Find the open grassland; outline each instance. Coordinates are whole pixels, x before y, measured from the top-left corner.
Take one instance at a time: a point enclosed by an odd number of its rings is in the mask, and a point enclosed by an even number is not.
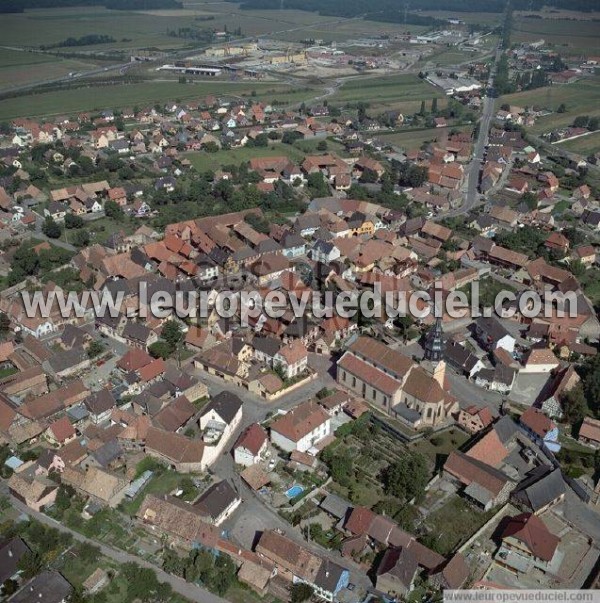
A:
[[[419,107],[421,99],[445,98],[443,93],[415,75],[408,74],[396,76],[367,78],[365,77],[348,80],[331,98],[331,102],[355,103],[360,101],[371,103],[400,103],[412,101],[419,101]]]
[[[198,100],[210,94],[233,96],[248,96],[255,90],[258,98],[272,99],[279,98],[287,100],[286,91],[290,89],[270,83],[251,82],[241,83],[224,81],[189,84],[180,84],[176,82],[158,82],[77,88],[16,97],[0,101],[0,120],[12,119],[18,117],[35,117],[70,114],[85,111],[152,105],[169,101],[182,101]]]
[[[14,87],[33,82],[41,81],[65,76],[72,72],[92,69],[96,66],[92,61],[88,62],[57,57],[37,52],[31,52],[12,50],[0,48],[0,89],[9,90]]]
[[[380,133],[377,137],[384,142],[401,147],[407,150],[418,149],[425,143],[436,141],[446,138],[451,130],[470,131],[470,129],[465,127],[458,127],[456,128],[438,128],[402,131],[391,134]]]
[[[539,118],[530,130],[533,134],[539,134],[571,125],[575,117],[579,115],[600,116],[600,76],[585,78],[572,84],[552,86],[503,96],[498,99],[496,103],[497,108],[505,103],[522,107],[529,106],[534,106],[554,111],[551,115]],[[563,113],[556,113],[557,108],[563,103],[566,105],[567,111]]]
[[[595,153],[600,152],[600,131],[597,131],[588,135],[563,142],[557,145],[559,148],[563,149],[586,156]]]
[[[600,51],[599,32],[600,24],[589,19],[540,19],[526,18],[516,15],[513,19],[513,25],[511,38],[514,43],[525,42],[532,42],[543,38],[549,44],[555,46],[558,51],[571,54],[588,53],[596,54]]]

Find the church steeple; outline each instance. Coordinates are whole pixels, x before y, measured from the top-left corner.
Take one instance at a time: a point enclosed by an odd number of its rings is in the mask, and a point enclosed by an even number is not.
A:
[[[425,343],[424,358],[433,363],[437,363],[443,360],[444,344],[441,318],[437,317],[434,325],[426,335]]]

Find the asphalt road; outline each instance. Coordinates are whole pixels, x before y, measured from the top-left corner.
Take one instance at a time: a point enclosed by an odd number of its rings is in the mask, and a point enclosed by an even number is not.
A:
[[[486,95],[483,101],[483,106],[481,119],[479,125],[479,133],[473,149],[473,157],[467,169],[466,188],[463,204],[458,208],[439,216],[440,219],[450,217],[466,214],[472,210],[480,202],[480,198],[478,190],[479,179],[479,175],[484,163],[483,155],[488,142],[490,127],[494,113],[495,99]],[[495,75],[495,66],[501,56],[501,51],[497,49],[487,85],[491,86]]]
[[[182,579],[167,573],[157,566],[135,556],[106,545],[93,539],[88,538],[72,530],[41,513],[34,511],[13,497],[9,496],[10,502],[15,509],[32,517],[39,521],[60,531],[71,534],[75,540],[91,544],[100,548],[102,554],[121,564],[132,562],[155,571],[160,581],[169,583],[174,591],[191,600],[201,603],[227,603],[227,601],[194,584],[189,583]]]

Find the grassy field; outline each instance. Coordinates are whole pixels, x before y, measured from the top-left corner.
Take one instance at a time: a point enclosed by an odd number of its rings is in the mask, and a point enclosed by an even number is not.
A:
[[[452,129],[463,131],[468,131],[469,129],[465,127],[459,127],[457,128],[435,128],[429,129],[400,131],[392,134],[387,134],[383,133],[378,135],[378,138],[385,142],[399,146],[407,150],[420,148],[423,143],[439,140],[447,136]]]
[[[598,23],[588,19],[580,19],[576,20],[551,18],[547,19],[538,19],[526,18],[516,15],[513,19],[513,25],[511,38],[513,42],[532,42],[542,38],[549,44],[554,45],[558,51],[578,54],[593,51],[598,51],[599,47],[598,38]]]
[[[539,118],[533,127],[529,128],[534,134],[540,134],[554,129],[571,125],[576,115],[595,115],[600,116],[600,77],[596,76],[582,79],[572,84],[557,86],[551,86],[539,89],[502,96],[495,102],[498,108],[505,103],[522,107],[529,106],[534,106],[555,111],[550,115]],[[556,113],[556,109],[564,102],[568,110],[564,113]]]
[[[215,170],[228,165],[238,165],[248,161],[253,158],[258,158],[280,156],[286,156],[295,162],[301,162],[306,154],[294,146],[285,144],[277,144],[269,147],[256,147],[250,148],[244,147],[237,149],[225,150],[214,153],[207,153],[203,151],[188,153],[187,157],[195,168],[199,171]]]
[[[444,94],[415,75],[400,75],[387,77],[369,78],[358,78],[347,81],[331,98],[331,102],[356,102],[360,101],[372,103],[400,103],[410,101],[418,101],[419,106],[422,99],[445,98]]]
[[[600,151],[600,133],[598,131],[588,135],[564,142],[558,144],[557,146],[563,149],[577,153],[586,156]]]
[[[152,105],[169,101],[183,101],[198,100],[209,94],[240,96],[249,96],[253,90],[257,92],[257,98],[271,99],[275,98],[295,103],[297,94],[287,95],[289,88],[277,84],[262,82],[236,82],[220,81],[218,82],[202,82],[190,84],[180,84],[176,82],[154,82],[80,88],[69,90],[54,91],[7,99],[0,101],[0,121],[24,116],[33,117],[70,114],[85,111],[95,111],[109,108],[116,109],[127,107]],[[308,91],[305,96],[311,96]]]
[[[446,555],[453,551],[492,517],[495,512],[493,509],[485,513],[474,508],[457,495],[454,495],[448,502],[428,516],[425,522],[430,531],[431,537],[435,539],[435,550],[441,554]]]

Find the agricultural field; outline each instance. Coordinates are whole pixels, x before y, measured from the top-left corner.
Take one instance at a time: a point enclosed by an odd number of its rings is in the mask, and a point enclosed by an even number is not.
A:
[[[584,156],[590,155],[600,151],[600,130],[591,134],[562,142],[557,145],[559,148],[583,155]]]
[[[415,75],[409,74],[396,76],[365,78],[354,78],[345,82],[330,99],[333,102],[369,102],[370,104],[416,102],[420,105],[421,99],[446,98],[443,93]]]
[[[286,102],[296,102],[298,93],[287,94],[290,90],[287,86],[266,82],[232,82],[226,81],[183,84],[169,81],[101,86],[93,86],[34,94],[0,100],[0,121],[24,116],[35,117],[59,115],[88,111],[150,105],[172,101],[197,100],[209,94],[232,96],[250,96],[254,90],[257,98],[271,101],[276,98]],[[310,96],[311,92],[306,92],[304,96]]]
[[[25,84],[63,77],[72,72],[94,69],[97,65],[93,60],[87,61],[63,58],[40,53],[12,50],[1,48],[0,53],[0,90],[5,91]]]
[[[600,116],[600,76],[584,78],[572,84],[559,86],[557,85],[503,96],[498,99],[496,103],[497,108],[506,103],[522,107],[529,106],[534,106],[554,111],[551,115],[537,119],[535,125],[528,129],[535,134],[541,134],[558,128],[570,126],[577,115]],[[567,111],[563,113],[556,113],[557,108],[563,103],[566,105]]]
[[[96,50],[105,51],[132,48],[154,47],[167,49],[185,46],[188,40],[167,36],[167,30],[182,27],[189,27],[193,18],[188,14],[164,16],[134,12],[109,10],[99,7],[75,7],[33,10],[29,10],[19,14],[6,14],[2,15],[3,27],[2,43],[7,46],[34,47],[59,43],[69,37],[76,38],[90,34],[111,35],[117,42],[92,46],[79,47],[70,50],[83,51]],[[200,28],[222,26],[217,21],[198,22]]]
[[[555,46],[556,50],[563,53],[576,54],[582,54],[589,53],[596,54],[598,49],[598,23],[592,20],[592,15],[582,13],[580,18],[561,19],[557,18],[526,18],[518,14],[514,14],[511,39],[514,43],[527,42],[532,42],[543,38],[547,44]]]

